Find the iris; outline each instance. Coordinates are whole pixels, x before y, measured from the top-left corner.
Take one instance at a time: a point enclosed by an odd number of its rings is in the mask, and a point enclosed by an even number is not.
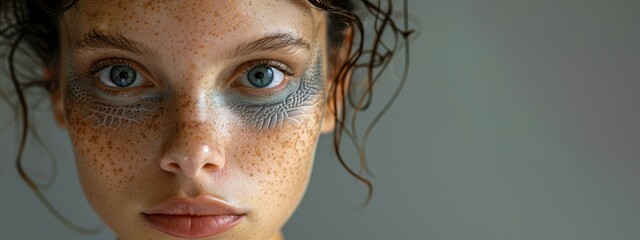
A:
[[[264,88],[268,86],[273,82],[274,78],[274,72],[272,68],[267,66],[257,66],[259,67],[254,67],[254,68],[247,72],[247,79],[251,85],[252,85],[257,88]]]
[[[110,74],[110,79],[113,84],[119,87],[127,87],[131,85],[135,82],[136,78],[136,71],[130,67],[124,66],[115,66],[113,67],[112,67],[109,76]]]

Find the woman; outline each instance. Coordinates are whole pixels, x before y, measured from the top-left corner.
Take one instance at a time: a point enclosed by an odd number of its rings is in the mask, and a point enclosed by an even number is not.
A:
[[[59,125],[67,129],[73,144],[79,176],[85,193],[93,208],[120,239],[206,238],[225,239],[282,239],[281,229],[302,198],[310,176],[316,144],[321,133],[336,131],[336,147],[344,130],[344,102],[352,102],[357,111],[366,106],[374,77],[369,75],[363,97],[351,97],[348,90],[352,71],[364,49],[360,44],[351,52],[354,35],[361,36],[359,21],[350,1],[163,1],[93,1],[82,0],[57,3],[17,1],[2,6],[2,13],[12,12],[12,22],[2,33],[14,43],[9,55],[12,76],[21,104],[25,109],[23,87],[13,72],[13,60],[18,44],[27,44],[42,62],[44,82],[50,91],[53,110]],[[363,1],[366,10],[375,14],[377,29],[392,29],[397,36],[406,38],[409,32],[401,32],[389,15],[376,4]],[[376,38],[366,69],[385,66],[391,54],[379,54],[385,46]],[[27,183],[39,194],[35,185],[22,170],[18,157],[18,167]],[[347,167],[348,171],[368,184],[364,179]]]

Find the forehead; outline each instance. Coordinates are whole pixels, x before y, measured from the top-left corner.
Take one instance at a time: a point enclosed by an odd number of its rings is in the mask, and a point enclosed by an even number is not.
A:
[[[186,21],[201,18],[214,17],[220,20],[243,20],[243,18],[260,19],[268,18],[272,14],[278,15],[282,18],[292,18],[301,13],[311,13],[310,4],[302,0],[192,0],[187,1],[169,0],[160,1],[138,0],[129,0],[125,1],[121,0],[80,0],[74,9],[77,13],[84,14],[94,18],[98,17],[115,21],[128,21],[132,19],[155,17],[161,16],[179,21]]]
[[[144,0],[130,1],[80,0],[76,6],[65,13],[61,19],[62,27],[71,39],[80,38],[88,32],[95,30],[102,32],[117,32],[140,41],[146,42],[150,39],[163,42],[178,42],[192,44],[196,46],[201,45],[224,44],[230,41],[236,41],[238,37],[249,37],[277,33],[291,33],[304,37],[311,37],[317,28],[325,19],[322,11],[313,7],[304,0],[200,0],[180,1],[176,0],[152,1]]]

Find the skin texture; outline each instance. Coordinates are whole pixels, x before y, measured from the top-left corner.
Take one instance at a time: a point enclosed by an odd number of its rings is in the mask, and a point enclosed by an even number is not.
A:
[[[325,108],[329,68],[327,59],[326,14],[302,1],[221,0],[217,1],[154,1],[81,1],[60,18],[61,31],[60,92],[53,95],[61,125],[66,127],[72,140],[82,186],[92,206],[119,239],[174,239],[168,235],[152,228],[144,221],[141,212],[172,197],[213,196],[241,209],[246,215],[245,220],[214,239],[281,239],[281,229],[302,198],[310,176],[316,144],[322,130],[330,130]],[[269,91],[241,84],[246,72],[259,60],[275,61],[289,68],[282,85]],[[127,65],[138,71],[145,81],[139,86],[127,88],[107,87],[100,81],[99,71],[113,65]],[[307,47],[284,45],[274,49],[251,48],[236,52],[237,46],[274,33],[297,37],[307,42]],[[101,45],[82,44],[90,33],[124,37],[137,43],[140,51]]]

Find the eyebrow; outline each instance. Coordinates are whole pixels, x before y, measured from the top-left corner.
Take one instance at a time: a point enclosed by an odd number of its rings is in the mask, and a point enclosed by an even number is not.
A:
[[[84,35],[82,39],[74,43],[74,49],[90,50],[93,49],[105,49],[112,48],[130,52],[141,55],[156,56],[158,54],[148,48],[142,43],[128,38],[119,32],[111,33],[106,33],[93,29]],[[280,50],[289,51],[293,51],[299,49],[309,51],[311,47],[309,43],[304,38],[296,36],[290,33],[274,33],[262,37],[256,40],[239,44],[230,56],[240,56],[252,53],[258,51],[276,51]]]
[[[239,44],[235,50],[232,56],[239,56],[249,54],[253,52],[260,51],[273,51],[278,50],[293,51],[300,48],[306,51],[310,51],[310,43],[305,40],[304,38],[296,36],[290,33],[274,33],[263,37],[253,41]]]
[[[91,49],[104,49],[113,48],[138,54],[143,55],[156,55],[156,53],[147,48],[141,43],[130,39],[126,37],[119,32],[112,33],[106,33],[93,29],[84,35],[82,39],[74,43],[74,49],[90,50]]]

